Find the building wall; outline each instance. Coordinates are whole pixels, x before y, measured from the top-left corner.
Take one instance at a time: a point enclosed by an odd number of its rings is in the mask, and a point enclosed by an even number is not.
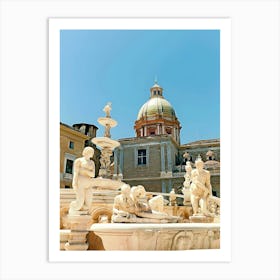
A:
[[[67,187],[71,188],[72,186],[72,174],[67,172],[66,167],[67,158],[68,159],[73,161],[77,158],[82,156],[82,152],[85,146],[85,142],[89,137],[81,133],[66,125],[62,124],[60,124],[60,188],[63,188]],[[70,146],[70,142],[74,143],[73,144],[72,149]]]
[[[200,155],[203,161],[207,161],[207,158],[206,153],[210,150],[214,152],[214,157],[216,161],[220,161],[220,140],[218,139],[215,139],[211,140],[204,140],[182,145],[179,150],[180,158],[181,161],[183,161],[183,153],[188,152],[192,159],[191,161],[194,162],[196,159],[198,155]]]
[[[160,135],[162,136],[143,137],[139,137],[120,140],[121,144],[121,151],[116,151],[115,167],[114,171],[116,175],[121,170],[123,177],[123,181],[131,185],[143,185],[147,191],[169,193],[173,187],[176,193],[180,193],[183,186],[185,171],[184,166],[178,166],[178,162],[182,163],[183,155],[186,151],[193,156],[193,163],[199,153],[204,161],[206,161],[206,153],[211,149],[215,154],[215,159],[219,160],[220,152],[219,141],[215,140],[211,141],[203,141],[179,147],[172,139],[172,137]],[[216,168],[212,170],[209,170],[211,174],[211,182],[213,190],[218,197],[220,194],[220,170]],[[137,159],[138,157],[137,149],[146,149],[147,153],[147,161],[146,165],[138,165]],[[121,152],[124,159],[120,160]],[[122,164],[120,168],[117,167]],[[194,164],[192,164],[194,169]]]

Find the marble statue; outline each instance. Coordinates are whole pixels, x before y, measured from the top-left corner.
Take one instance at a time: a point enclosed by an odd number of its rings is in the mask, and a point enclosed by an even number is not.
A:
[[[154,197],[147,202],[149,203],[145,203],[146,193],[145,188],[140,185],[131,187],[125,183],[121,189],[121,194],[115,197],[113,208],[112,222],[115,223],[161,223],[178,222],[179,217],[175,216],[171,216],[163,211],[164,207],[164,203],[163,196],[159,195]]]
[[[123,184],[121,188],[121,194],[116,196],[114,200],[113,209],[113,214],[111,219],[113,223],[128,222],[136,222],[135,208],[135,204],[131,197],[131,189],[129,185],[127,184]]]
[[[151,213],[151,209],[149,208],[148,204],[140,200],[143,199],[146,197],[146,193],[145,188],[141,185],[137,185],[139,186],[133,186],[131,189],[131,197],[133,201],[135,206],[135,210],[138,215],[139,215],[144,212],[148,212]]]
[[[188,160],[185,166],[185,169],[186,173],[184,177],[185,179],[184,184],[183,182],[183,187],[182,191],[184,195],[184,205],[187,205],[190,201],[190,195],[191,177],[192,167],[189,161]]]
[[[103,110],[105,113],[107,118],[111,118],[110,113],[110,112],[112,109],[111,105],[113,104],[110,102],[108,102],[103,109]]]
[[[176,195],[173,187],[171,191],[170,190],[169,202],[170,200],[169,204],[170,206],[174,206],[177,205],[176,200]]]
[[[204,215],[209,216],[209,212],[207,208],[208,206],[208,200],[209,196],[212,196],[212,187],[210,181],[210,172],[204,169],[203,170],[204,164],[200,157],[197,157],[199,158],[195,161],[195,165],[196,169],[192,170],[191,173],[191,185],[190,189],[191,197],[191,202],[193,210],[193,215],[199,215],[199,205],[201,205],[201,213]]]
[[[75,191],[76,195],[76,200],[70,203],[69,214],[87,214],[91,206],[92,200],[92,188],[94,185],[95,168],[95,164],[93,160],[91,160],[94,154],[94,149],[91,147],[85,147],[82,153],[82,157],[78,158],[74,161],[73,170],[73,179],[72,186]]]
[[[158,195],[156,196],[155,196],[148,201],[148,203],[153,214],[163,214],[164,212],[164,200],[162,195]]]

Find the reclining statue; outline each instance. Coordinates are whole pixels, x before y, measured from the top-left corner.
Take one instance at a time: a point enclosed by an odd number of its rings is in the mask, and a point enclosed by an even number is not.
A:
[[[133,186],[131,189],[129,185],[126,184],[121,187],[121,194],[115,197],[113,208],[112,222],[115,223],[163,223],[178,222],[179,217],[175,216],[171,216],[163,211],[164,206],[163,197],[160,195],[156,196],[151,199],[146,203],[144,202],[146,198],[146,192],[144,187],[140,185],[138,186]]]

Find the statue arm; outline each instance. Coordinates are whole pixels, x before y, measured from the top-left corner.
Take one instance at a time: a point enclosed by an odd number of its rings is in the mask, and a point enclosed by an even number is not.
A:
[[[113,207],[113,214],[118,215],[124,217],[128,217],[130,213],[130,212],[122,210],[118,207],[120,206],[115,204]]]
[[[114,202],[113,209],[113,214],[118,215],[125,217],[128,216],[128,212],[123,210],[122,209],[121,204],[118,197],[117,197]]]
[[[89,168],[87,173],[89,177],[95,177],[95,164],[92,160],[92,165],[90,169]]]
[[[78,178],[80,167],[80,163],[79,159],[77,159],[74,161],[73,172],[73,178],[72,185],[73,189],[77,189],[78,185]]]
[[[212,188],[210,178],[210,172],[208,172],[206,178],[206,187],[208,188],[210,196],[212,196]]]
[[[92,160],[92,164],[87,166],[87,167],[80,168],[80,172],[81,170],[80,174],[85,176],[92,177],[90,178],[95,177],[95,165],[93,161]]]

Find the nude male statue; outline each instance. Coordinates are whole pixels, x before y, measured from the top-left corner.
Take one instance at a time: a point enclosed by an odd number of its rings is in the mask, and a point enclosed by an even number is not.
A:
[[[200,157],[195,162],[196,169],[192,170],[191,175],[191,185],[190,189],[191,195],[191,202],[193,209],[193,214],[196,215],[198,214],[199,202],[201,202],[201,210],[202,214],[207,215],[209,215],[209,211],[207,210],[208,200],[209,196],[212,196],[212,187],[210,181],[210,172],[204,169],[203,170],[204,164]]]

